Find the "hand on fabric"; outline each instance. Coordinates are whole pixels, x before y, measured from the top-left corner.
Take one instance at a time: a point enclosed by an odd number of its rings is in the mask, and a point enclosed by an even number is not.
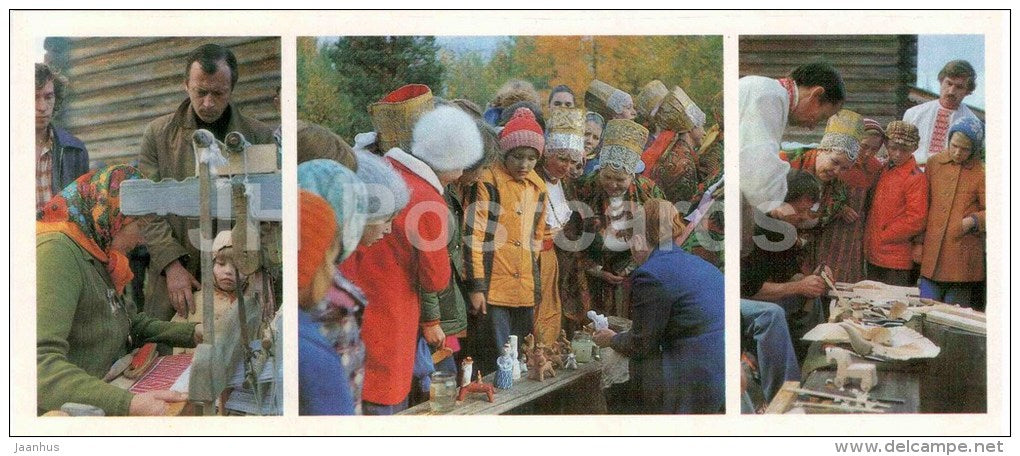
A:
[[[808,298],[816,298],[821,296],[825,292],[826,286],[823,279],[817,275],[809,275],[797,282],[798,294]]]
[[[622,283],[625,278],[621,276],[618,276],[609,272],[602,270],[600,276],[604,281],[614,285],[618,285]]]
[[[592,338],[596,345],[600,347],[607,347],[611,345],[612,339],[617,333],[610,329],[603,329],[597,331],[593,333]]]
[[[164,271],[166,276],[168,295],[170,299],[170,303],[181,317],[186,318],[196,310],[193,298],[193,291],[201,289],[201,285],[181,264],[179,260],[176,260],[167,266]]]
[[[483,292],[470,292],[471,310],[471,315],[486,315],[486,301],[485,296]]]
[[[168,410],[168,403],[186,401],[188,397],[187,393],[164,390],[157,390],[137,394],[132,398],[129,408],[129,415],[134,416],[156,416],[165,415]]]
[[[437,324],[429,326],[423,328],[423,335],[426,341],[430,346],[437,347],[442,347],[446,337],[440,325]]]
[[[852,223],[856,222],[859,218],[859,214],[852,208],[848,206],[843,206],[840,215],[843,220],[847,223]]]

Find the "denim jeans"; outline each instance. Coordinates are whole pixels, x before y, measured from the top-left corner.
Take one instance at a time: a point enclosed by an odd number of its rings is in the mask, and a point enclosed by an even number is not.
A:
[[[785,381],[800,380],[800,368],[795,354],[786,320],[786,312],[775,303],[743,299],[740,303],[741,329],[743,338],[753,340],[762,386],[766,400],[770,402]]]
[[[507,307],[503,306],[489,305],[487,311],[492,323],[494,341],[497,348],[497,353],[503,354],[503,345],[508,342],[511,334],[518,336],[518,344],[522,344],[525,336],[533,332],[534,307]]]
[[[974,308],[984,312],[984,300],[978,295],[981,282],[940,282],[929,279],[922,276],[919,283],[920,297],[927,298],[950,304],[957,304],[964,307]]]
[[[408,408],[408,403],[406,398],[398,404],[390,405],[386,405],[378,404],[367,401],[362,401],[362,409],[363,415],[385,416],[394,415]]]

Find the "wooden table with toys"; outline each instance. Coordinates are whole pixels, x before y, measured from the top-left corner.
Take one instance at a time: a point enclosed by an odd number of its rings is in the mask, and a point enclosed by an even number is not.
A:
[[[765,413],[888,413],[983,412],[986,385],[984,381],[985,351],[985,316],[980,312],[920,298],[917,287],[900,287],[864,280],[856,284],[836,283],[830,287],[829,320],[808,332],[803,338],[813,341],[802,367],[803,382],[786,382]]]

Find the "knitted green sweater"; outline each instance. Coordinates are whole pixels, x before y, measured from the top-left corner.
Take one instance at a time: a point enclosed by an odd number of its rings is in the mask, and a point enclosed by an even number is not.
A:
[[[112,364],[134,347],[146,342],[159,342],[177,346],[194,347],[194,324],[159,321],[136,311],[133,305],[112,293],[113,286],[104,264],[85,251],[63,233],[48,233],[37,236],[37,408],[40,413],[59,409],[62,404],[72,402],[94,405],[104,410],[107,415],[127,415],[133,394],[102,381]]]

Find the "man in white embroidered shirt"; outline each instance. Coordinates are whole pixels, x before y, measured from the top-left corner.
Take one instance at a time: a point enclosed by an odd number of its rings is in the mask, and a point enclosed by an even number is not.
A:
[[[840,110],[846,97],[843,79],[836,69],[827,63],[817,62],[803,65],[795,69],[787,78],[775,79],[758,76],[745,76],[739,80],[740,138],[740,185],[742,195],[751,206],[763,212],[768,212],[779,206],[784,200],[786,192],[785,176],[790,166],[779,158],[780,142],[787,125],[805,127],[810,129],[823,122]]]
[[[903,120],[918,127],[920,137],[920,141],[914,155],[917,164],[923,167],[928,157],[945,149],[948,141],[947,132],[950,126],[959,119],[970,117],[977,118],[970,109],[962,103],[965,97],[973,92],[976,87],[976,72],[970,63],[964,60],[954,60],[947,63],[938,74],[940,85],[939,98],[908,109],[904,114]]]

